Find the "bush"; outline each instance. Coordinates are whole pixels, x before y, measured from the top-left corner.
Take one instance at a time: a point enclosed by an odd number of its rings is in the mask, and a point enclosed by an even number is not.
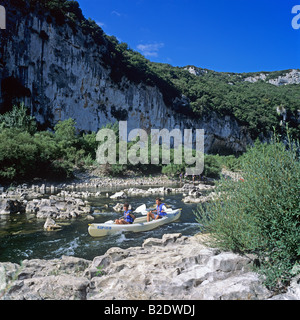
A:
[[[200,206],[196,212],[197,220],[201,225],[201,230],[211,234],[212,240],[210,244],[226,250],[230,250],[242,253],[257,253],[261,265],[259,271],[266,276],[266,285],[274,290],[282,288],[287,284],[293,274],[292,270],[300,256],[300,209],[299,205],[300,183],[300,170],[299,161],[294,147],[290,143],[288,151],[282,143],[274,140],[270,145],[262,144],[258,142],[240,159],[244,177],[238,182],[222,179],[218,185],[216,192],[221,192],[220,199],[203,207]]]
[[[178,175],[183,172],[185,172],[186,168],[185,165],[181,165],[169,164],[171,165],[163,166],[162,169],[162,173],[165,174],[169,176],[174,176]]]
[[[92,133],[90,134],[83,134],[83,136],[79,138],[79,142],[80,146],[79,147],[83,149],[90,157],[94,162],[96,158],[96,151],[98,147],[98,143],[96,140],[96,133]]]
[[[203,174],[206,178],[207,177],[218,179],[220,178],[221,170],[222,170],[221,165],[219,161],[217,156],[209,155],[205,155],[204,170]]]
[[[76,135],[75,124],[74,120],[70,119],[59,123],[55,128],[55,134],[50,132],[38,132],[33,134],[35,126],[34,119],[27,115],[25,106],[21,106],[20,108],[14,107],[12,111],[1,116],[0,121],[2,121],[0,128],[0,180],[4,182],[18,181],[37,177],[61,179],[71,177],[74,165],[84,165],[86,151],[81,149],[79,140]],[[92,139],[87,139],[86,144],[87,148],[89,147]],[[90,163],[91,159],[86,159]],[[85,141],[85,136],[82,141]]]
[[[38,156],[38,151],[37,146],[32,143],[32,138],[30,134],[19,129],[5,129],[0,132],[0,179],[8,180],[12,180],[18,178],[26,178],[29,171],[34,172],[34,168],[36,167],[36,160]]]
[[[30,133],[33,134],[37,131],[37,127],[36,125],[35,118],[28,115],[28,110],[23,103],[22,105],[21,103],[20,107],[16,106],[13,106],[12,111],[6,113],[2,115],[0,115],[0,126],[3,128],[8,128],[21,129]]]
[[[220,161],[223,166],[227,169],[231,171],[235,171],[240,170],[240,162],[239,158],[238,158],[233,155],[229,155],[231,156],[224,156],[220,157]]]
[[[209,155],[205,155],[204,169],[203,174],[206,177],[218,179],[220,178],[221,170],[221,162],[218,156]],[[184,163],[181,165],[177,165],[173,164],[174,160],[175,159],[171,159],[171,164],[162,167],[162,173],[171,176],[179,175],[181,173],[185,173],[186,169],[190,167],[194,167],[192,165],[188,165]]]
[[[46,132],[37,133],[33,136],[29,133],[19,129],[8,128],[0,130],[0,180],[5,182],[18,181],[27,179],[31,179],[35,177],[49,177],[57,179],[62,179],[73,176],[72,175],[74,164],[67,156],[68,149],[65,150],[65,154],[63,154],[52,133]]]
[[[76,124],[75,120],[74,120],[70,118],[70,119],[63,121],[59,121],[57,125],[56,125],[54,129],[55,131],[55,136],[58,142],[61,142],[63,145],[63,147],[66,147],[74,145],[76,141],[76,130],[75,126]]]

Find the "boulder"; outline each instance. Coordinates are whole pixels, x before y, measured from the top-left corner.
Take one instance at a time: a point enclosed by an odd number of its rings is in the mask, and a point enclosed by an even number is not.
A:
[[[258,274],[251,272],[247,272],[249,273],[240,274],[227,278],[211,282],[212,281],[207,281],[200,286],[191,296],[191,299],[200,300],[258,300],[265,299],[272,294],[262,285],[261,280]]]
[[[288,289],[286,293],[280,294],[272,297],[268,300],[300,300],[300,274],[297,275],[297,276],[293,278]]]
[[[202,202],[200,198],[196,198],[192,196],[188,196],[184,198],[181,200],[185,203],[200,203]]]
[[[114,211],[117,212],[122,212],[123,210],[123,204],[121,203],[117,203],[113,208]]]
[[[87,215],[85,219],[85,220],[92,221],[96,219],[91,215]]]
[[[110,195],[110,199],[114,199],[117,200],[122,199],[126,199],[127,197],[126,193],[123,191],[119,192],[118,192],[111,196]]]
[[[194,188],[189,191],[189,196],[196,197],[197,197],[197,198],[202,196],[202,193],[196,188]]]
[[[86,300],[88,290],[90,281],[86,276],[85,270],[90,266],[91,262],[84,259],[63,256],[62,259],[48,260],[50,261],[36,259],[23,261],[22,267],[12,264],[0,264],[0,279],[5,278],[2,282],[2,287],[6,286],[6,291],[3,300]],[[3,274],[3,269],[5,270]],[[1,291],[0,296],[1,299]]]
[[[6,277],[5,267],[4,266],[0,264],[0,293],[5,290],[7,286]]]
[[[89,204],[81,199],[74,198],[68,194],[67,196],[52,196],[48,199],[36,199],[29,201],[26,206],[26,213],[31,214],[36,214],[38,219],[45,219],[50,218],[54,219],[63,220],[74,218],[84,215],[89,215],[91,212],[91,208]]]
[[[201,193],[200,193],[195,196],[187,196],[181,200],[185,203],[204,203],[216,200],[220,197],[220,193],[217,194],[216,192],[211,192],[209,195],[205,196],[201,196]]]
[[[40,207],[38,212],[37,214],[37,218],[39,219],[56,218],[59,212],[59,211],[56,207],[52,206],[42,206],[44,207]]]
[[[155,194],[160,195],[168,194],[172,193],[172,189],[170,188],[165,187],[162,187],[158,188],[149,188],[146,192],[147,195],[151,194]]]
[[[11,283],[16,277],[17,273],[20,269],[20,266],[16,264],[12,263],[0,263],[0,301],[1,299],[2,294],[3,295],[5,290],[8,288],[10,282]]]
[[[41,184],[43,185],[39,188],[39,192],[43,194],[47,193],[46,192],[46,188],[45,184]]]
[[[24,212],[24,210],[25,208],[23,203],[17,200],[5,199],[0,199],[0,215],[7,215],[14,214],[20,212]]]
[[[136,188],[132,188],[128,189],[125,189],[124,192],[126,192],[127,195],[132,196],[141,196],[145,194],[145,190]]]
[[[56,223],[53,219],[49,218],[48,217],[44,225],[44,229],[47,231],[55,231],[61,229],[62,227],[56,224]]]
[[[11,203],[12,201],[5,199],[1,199],[0,202],[0,215],[9,215],[11,212]]]
[[[36,199],[34,199],[32,200],[27,202],[26,209],[25,207],[25,212],[28,214],[35,214],[37,213],[39,209],[38,207],[40,203],[40,200]]]
[[[68,275],[58,275],[60,276],[51,275],[51,276],[32,278],[33,279],[19,280],[15,281],[13,285],[8,289],[7,294],[10,300],[80,300],[86,300],[86,298],[89,282],[86,278],[82,277],[76,277]]]

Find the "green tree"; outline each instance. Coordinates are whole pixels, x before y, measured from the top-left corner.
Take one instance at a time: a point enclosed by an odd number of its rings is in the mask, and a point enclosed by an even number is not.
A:
[[[59,121],[56,125],[54,129],[55,131],[55,136],[58,141],[61,141],[67,144],[68,145],[73,145],[76,141],[76,127],[75,129],[76,124],[75,120],[70,118],[70,119],[63,121]]]

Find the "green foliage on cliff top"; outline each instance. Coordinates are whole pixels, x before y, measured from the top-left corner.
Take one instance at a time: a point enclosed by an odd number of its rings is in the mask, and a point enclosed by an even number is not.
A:
[[[190,105],[195,117],[209,116],[213,111],[222,116],[228,115],[235,117],[241,125],[246,126],[254,139],[261,134],[265,134],[273,130],[274,125],[278,131],[282,130],[280,125],[281,116],[277,114],[277,108],[287,110],[287,117],[292,136],[296,137],[300,135],[300,129],[297,121],[300,108],[300,85],[289,85],[277,87],[277,86],[261,81],[255,83],[245,82],[244,78],[254,74],[234,74],[222,73],[206,70],[199,76],[194,75],[184,68],[177,68],[164,64],[151,63],[151,68],[161,77],[167,81],[171,81],[175,87],[191,101]]]

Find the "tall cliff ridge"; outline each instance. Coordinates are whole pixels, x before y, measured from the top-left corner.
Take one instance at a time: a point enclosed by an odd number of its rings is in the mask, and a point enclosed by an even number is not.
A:
[[[206,113],[194,112],[191,107],[190,98],[186,96],[169,81],[149,71],[143,59],[137,55],[142,67],[136,68],[134,64],[128,65],[120,62],[119,52],[121,47],[108,38],[93,21],[85,19],[76,1],[68,1],[69,10],[61,12],[55,5],[60,1],[26,0],[7,0],[3,2],[7,15],[7,30],[1,30],[0,39],[0,112],[2,113],[10,109],[14,103],[23,102],[29,107],[31,114],[35,116],[42,129],[53,127],[58,121],[70,118],[75,119],[79,131],[96,131],[104,125],[120,120],[128,120],[128,129],[141,128],[148,130],[152,128],[180,129],[197,128],[205,130],[205,151],[215,153],[243,152],[253,140],[245,123],[239,122],[233,114],[222,114],[212,110]],[[130,50],[125,52],[134,54]],[[140,73],[145,68],[144,74]]]
[[[296,84],[296,85],[300,84],[300,69],[290,69],[288,70],[279,71],[273,72],[261,72],[242,74],[227,73],[228,77],[234,76],[238,76],[240,79],[240,81],[250,82],[251,83],[255,83],[261,80],[261,81],[277,86]],[[185,68],[191,74],[197,76],[201,76],[213,71],[206,69],[200,68],[193,66],[189,66]]]

